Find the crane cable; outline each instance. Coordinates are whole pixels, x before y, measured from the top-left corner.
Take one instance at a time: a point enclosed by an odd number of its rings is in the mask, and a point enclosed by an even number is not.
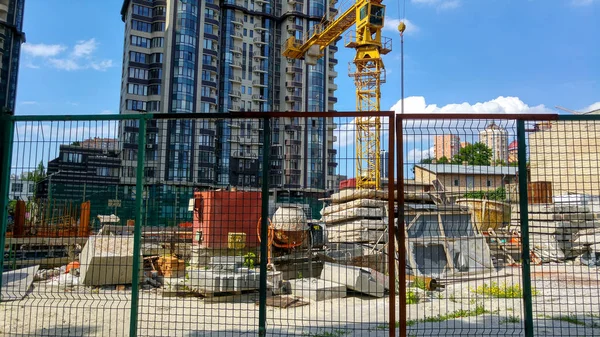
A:
[[[401,90],[401,114],[404,114],[404,99],[405,101],[404,92],[404,32],[406,28],[405,20],[406,16],[406,0],[403,0],[403,4],[402,17],[398,26],[398,30],[400,34],[401,46],[401,52],[400,50],[401,56],[401,84],[400,82]],[[397,5],[398,13],[400,10],[400,0],[398,0],[398,7]],[[400,13],[397,14],[400,18]]]

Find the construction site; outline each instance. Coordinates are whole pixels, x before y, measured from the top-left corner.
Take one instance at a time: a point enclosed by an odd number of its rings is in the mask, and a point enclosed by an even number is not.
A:
[[[437,115],[382,110],[381,89],[387,78],[383,56],[392,52],[392,39],[382,36],[386,18],[385,1],[323,2],[325,15],[308,29],[278,42],[291,90],[285,96],[293,106],[295,89],[315,84],[300,83],[293,70],[301,63],[307,73],[321,67],[339,41],[356,52],[347,69],[357,91],[343,98],[356,100],[356,111],[274,109],[257,111],[232,108],[207,115],[185,110],[159,113],[144,109],[115,115],[2,115],[1,235],[0,336],[406,336],[459,335],[600,336],[600,171],[599,114],[468,114],[458,111]],[[252,15],[241,1],[223,1],[233,15],[217,19],[231,21],[231,39],[245,39],[245,27],[251,25],[260,40],[266,35],[260,23],[244,21],[238,15]],[[125,1],[121,13],[125,23],[145,15],[144,8],[164,16],[164,1]],[[165,12],[195,13],[200,6],[208,19],[219,7],[212,2],[183,1]],[[254,52],[257,89],[268,75],[265,48]],[[282,1],[254,1],[253,6],[275,17]],[[237,76],[243,72],[241,64],[232,71],[232,94],[238,90]],[[407,24],[401,20],[395,30],[403,46]],[[217,157],[201,163],[211,143]],[[304,1],[283,1],[293,13]],[[223,162],[231,166],[227,179],[220,179]],[[251,101],[262,102],[266,91],[261,90]],[[176,41],[184,41],[186,27],[180,30]],[[215,162],[215,179],[207,178],[213,167]],[[300,24],[292,18],[287,26]]]

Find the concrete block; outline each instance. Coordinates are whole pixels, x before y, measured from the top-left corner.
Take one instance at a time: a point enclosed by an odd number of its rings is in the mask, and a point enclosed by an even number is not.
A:
[[[80,282],[88,286],[114,285],[121,284],[132,284],[133,259],[134,251],[133,252],[134,238],[132,237],[94,236],[90,236],[80,255]],[[143,260],[140,253],[140,262],[139,269],[143,270]],[[143,273],[140,271],[140,281],[143,277]]]
[[[388,235],[387,233],[383,231],[378,231],[366,230],[360,232],[361,234],[361,239],[365,241],[372,242],[387,243],[388,241]]]
[[[382,279],[377,277],[377,272],[371,269],[337,264],[325,262],[323,270],[321,274],[321,279],[331,282],[342,284],[352,290],[376,297],[384,297],[385,285]]]
[[[336,298],[343,298],[347,296],[347,290],[345,285],[343,285],[321,279],[311,278],[304,279],[296,279],[290,281],[292,292],[295,296],[298,296],[316,301],[319,301]]]
[[[213,270],[230,271],[234,271],[238,268],[242,267],[244,262],[244,256],[212,256],[209,265]]]
[[[245,273],[223,272],[207,270],[190,270],[188,273],[188,277],[185,282],[194,290],[205,294],[223,292],[235,292],[258,289],[259,287],[259,274],[255,272],[251,271]]]
[[[11,271],[3,272],[2,275],[2,286],[0,296],[0,301],[11,301],[23,299],[29,291],[34,280],[34,278],[39,268],[39,265],[29,267]]]

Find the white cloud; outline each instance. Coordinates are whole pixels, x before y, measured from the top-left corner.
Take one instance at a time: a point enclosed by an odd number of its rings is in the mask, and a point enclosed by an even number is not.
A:
[[[78,41],[76,45],[74,46],[72,55],[77,58],[82,57],[89,57],[96,50],[97,46],[96,40],[94,38],[90,38],[92,39],[86,40]]]
[[[114,114],[114,112],[110,110],[107,109],[102,111],[99,113],[103,115],[109,114],[110,115]]]
[[[529,106],[517,97],[507,97],[501,96],[485,102],[478,102],[473,104],[466,102],[455,104],[448,104],[441,107],[435,104],[427,104],[425,98],[421,96],[412,96],[405,99],[404,111],[408,114],[424,114],[431,116],[431,120],[413,120],[405,121],[403,138],[405,142],[415,142],[426,143],[431,141],[431,137],[437,134],[443,134],[449,132],[469,134],[480,128],[484,128],[488,124],[489,115],[500,114],[524,114],[557,113],[543,105]],[[355,141],[356,124],[354,118],[341,125],[334,133],[338,138],[336,145],[340,147],[353,145]],[[435,120],[435,114],[454,114],[452,113],[474,114],[474,121],[440,120]],[[400,115],[402,99],[400,100],[389,109]],[[387,118],[382,120],[382,137],[386,137],[388,132]],[[512,122],[496,122],[506,127],[509,125],[514,126]]]
[[[439,10],[454,9],[460,6],[461,4],[461,0],[412,0],[412,3],[434,7]]]
[[[600,110],[600,102],[595,102],[597,103],[594,103],[589,106],[582,109],[580,110],[583,112],[589,112],[597,110]]]
[[[72,71],[88,69],[103,71],[113,66],[113,61],[109,59],[98,59],[95,55],[99,45],[94,37],[90,39],[78,41],[72,48],[71,52],[67,54],[64,53],[68,48],[62,45],[30,44],[23,45],[25,55],[31,57],[44,59],[48,65],[60,70]],[[26,67],[37,69],[40,66],[34,65],[29,58],[28,60],[23,60]]]
[[[508,97],[500,96],[497,98],[489,101],[472,104],[465,102],[457,104],[450,104],[440,107],[435,104],[427,104],[424,97],[420,96],[413,96],[405,99],[404,112],[412,114],[433,114],[456,113],[489,114],[518,114],[547,113],[555,113],[555,111],[547,108],[543,105],[534,106],[530,107],[517,97]],[[390,108],[400,114],[402,100],[400,100]]]
[[[25,43],[22,47],[23,52],[28,55],[35,57],[50,57],[58,55],[66,49],[66,47],[58,44],[49,45],[47,44],[41,44]]]
[[[20,103],[23,105],[36,105],[39,103],[36,101],[24,101]]]
[[[575,6],[587,6],[592,4],[597,0],[571,0],[571,4]]]
[[[406,159],[410,162],[414,163],[418,163],[422,161],[423,159],[432,158],[434,157],[434,147],[430,147],[430,148],[424,150],[418,149],[417,148],[409,150],[407,154],[406,155]]]
[[[398,33],[398,26],[402,20],[405,24],[406,25],[405,34],[409,35],[410,34],[414,34],[419,32],[420,28],[416,25],[407,19],[403,20],[389,17],[385,17],[385,25],[383,29],[387,31],[392,31]]]

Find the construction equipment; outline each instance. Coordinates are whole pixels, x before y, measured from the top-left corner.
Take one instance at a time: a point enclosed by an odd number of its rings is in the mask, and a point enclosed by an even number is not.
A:
[[[345,46],[356,49],[356,55],[349,67],[350,71],[349,76],[354,77],[357,99],[357,111],[380,111],[380,85],[386,81],[386,73],[381,56],[391,52],[391,39],[380,36],[384,24],[385,6],[381,4],[382,0],[358,0],[338,16],[334,18],[324,17],[321,23],[314,26],[302,40],[291,37],[286,41],[283,55],[291,59],[304,59],[307,64],[314,65],[322,55],[325,48],[339,39],[344,32],[355,24],[356,33],[346,35]],[[356,189],[381,189],[380,172],[380,140],[381,122],[379,117],[356,117],[355,122],[357,130],[356,135]],[[401,33],[406,29],[403,22],[398,27]]]

